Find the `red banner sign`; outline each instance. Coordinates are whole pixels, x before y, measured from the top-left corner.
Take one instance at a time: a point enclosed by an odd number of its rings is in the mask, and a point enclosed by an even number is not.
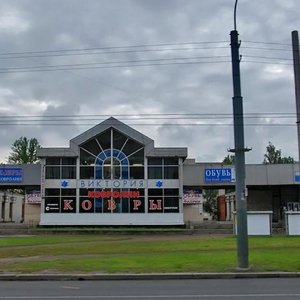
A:
[[[140,195],[139,191],[89,191],[88,194],[88,198],[139,198],[140,196]]]

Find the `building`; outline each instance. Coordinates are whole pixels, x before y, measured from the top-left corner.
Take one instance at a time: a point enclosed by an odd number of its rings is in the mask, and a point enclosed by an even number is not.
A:
[[[110,118],[70,140],[68,148],[41,148],[37,151],[41,163],[32,165],[0,165],[0,190],[24,189],[25,193],[22,202],[23,203],[21,217],[14,218],[18,213],[8,213],[7,196],[0,195],[0,216],[5,215],[0,222],[21,222],[44,225],[178,225],[199,223],[209,218],[202,210],[203,196],[202,189],[234,190],[235,174],[234,166],[223,165],[219,163],[200,163],[188,158],[187,148],[156,148],[153,140],[114,118]],[[273,222],[282,222],[285,210],[299,210],[299,190],[300,176],[298,163],[284,165],[246,165],[246,178],[248,210],[255,211],[272,211]],[[230,193],[219,204],[223,221],[231,221],[235,206],[234,194]],[[20,206],[16,204],[10,205],[12,209]]]
[[[187,155],[187,148],[154,148],[154,141],[114,118],[110,118],[105,121],[71,140],[69,148],[41,148],[38,154],[41,160],[42,173],[41,194],[43,198],[40,225],[183,225],[183,208],[182,204],[183,186],[183,163]]]

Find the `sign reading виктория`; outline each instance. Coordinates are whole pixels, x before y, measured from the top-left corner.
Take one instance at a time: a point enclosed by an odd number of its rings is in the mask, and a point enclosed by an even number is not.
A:
[[[22,168],[0,168],[0,182],[12,183],[21,182],[22,182]]]
[[[233,168],[206,168],[204,176],[206,184],[207,183],[215,183],[230,182],[234,182],[235,180],[235,173]]]

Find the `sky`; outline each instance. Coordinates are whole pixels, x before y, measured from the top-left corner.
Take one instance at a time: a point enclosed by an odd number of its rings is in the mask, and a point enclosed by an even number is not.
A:
[[[19,137],[37,138],[42,147],[69,147],[69,140],[95,125],[112,116],[146,135],[155,141],[155,147],[188,147],[188,158],[195,158],[197,162],[220,162],[234,146],[232,107],[233,92],[231,66],[230,33],[234,28],[233,14],[235,0],[34,0],[0,0],[0,162],[6,163],[13,143]],[[245,146],[252,149],[246,156],[246,163],[262,163],[269,141],[282,151],[282,156],[291,156],[298,160],[298,145],[291,32],[300,29],[300,0],[239,0],[237,8],[237,28],[241,42],[240,51],[241,86],[243,95]]]

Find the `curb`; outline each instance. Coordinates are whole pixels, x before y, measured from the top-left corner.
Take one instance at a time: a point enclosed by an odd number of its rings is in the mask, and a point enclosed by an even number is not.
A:
[[[133,274],[0,274],[0,281],[81,281],[85,280],[90,281],[121,280],[164,280],[187,279],[240,279],[263,278],[296,278],[300,277],[300,272],[234,272],[230,273],[165,273]]]

